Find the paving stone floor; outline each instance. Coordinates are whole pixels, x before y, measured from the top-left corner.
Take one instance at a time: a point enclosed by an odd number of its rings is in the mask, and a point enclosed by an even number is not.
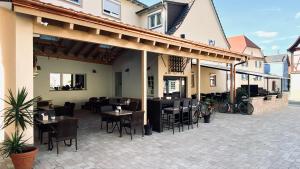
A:
[[[55,149],[50,152],[46,150],[46,145],[40,146],[40,151],[34,168],[39,169],[296,169],[300,169],[300,106],[290,106],[284,110],[277,112],[267,113],[263,115],[249,116],[233,114],[216,114],[215,118],[212,123],[208,124],[201,123],[199,127],[179,133],[177,131],[174,136],[171,131],[160,133],[155,133],[151,136],[145,136],[143,139],[140,135],[136,135],[132,142],[127,134],[120,139],[117,134],[107,134],[103,131],[99,130],[99,124],[96,117],[92,115],[87,118],[83,118],[80,123],[79,138],[79,150],[76,152],[74,147],[64,147],[61,143],[60,153],[57,157]],[[13,168],[9,159],[4,160],[0,160],[0,169]]]

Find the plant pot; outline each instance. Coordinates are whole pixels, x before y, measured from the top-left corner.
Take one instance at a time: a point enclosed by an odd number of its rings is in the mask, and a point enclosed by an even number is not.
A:
[[[10,156],[14,165],[14,168],[17,169],[32,169],[33,167],[33,166],[37,152],[38,152],[38,148],[34,147],[30,147],[26,148],[24,153],[17,154],[13,154]]]
[[[147,136],[152,135],[152,126],[146,125],[145,128],[145,135],[149,135]]]
[[[212,115],[205,115],[204,117],[203,115],[204,121],[204,123],[210,123],[210,116]]]

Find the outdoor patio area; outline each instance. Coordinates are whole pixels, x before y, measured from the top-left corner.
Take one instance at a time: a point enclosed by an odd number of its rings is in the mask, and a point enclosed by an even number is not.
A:
[[[99,130],[99,122],[95,120],[95,115],[91,115],[80,120],[79,138],[78,142],[79,149],[76,153],[75,147],[65,147],[61,144],[59,156],[57,155],[54,147],[54,151],[47,151],[47,145],[41,145],[35,167],[37,169],[64,169],[68,168],[73,169],[90,169],[94,168],[105,169],[125,168],[148,169],[168,169],[187,168],[192,169],[207,168],[211,169],[216,168],[239,168],[243,169],[250,168],[273,169],[292,168],[300,168],[300,113],[299,115],[300,107],[291,106],[280,112],[267,113],[262,115],[249,116],[234,114],[216,114],[215,118],[212,123],[206,124],[202,123],[196,128],[179,133],[178,131],[173,135],[171,131],[162,133],[155,133],[151,136],[145,136],[143,139],[140,134],[135,135],[132,142],[127,134],[121,138],[118,137],[118,133],[108,134],[103,130]],[[0,169],[13,168],[9,161],[1,162]]]

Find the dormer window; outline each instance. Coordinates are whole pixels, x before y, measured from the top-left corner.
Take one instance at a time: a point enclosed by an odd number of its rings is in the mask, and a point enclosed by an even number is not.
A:
[[[121,14],[121,5],[120,1],[116,0],[103,0],[103,13],[110,16],[117,18],[120,18]]]
[[[148,25],[149,29],[152,29],[162,26],[161,17],[161,12],[155,12],[157,13],[150,14],[148,17]]]
[[[81,0],[64,0],[70,2],[74,4],[79,5],[81,4]]]

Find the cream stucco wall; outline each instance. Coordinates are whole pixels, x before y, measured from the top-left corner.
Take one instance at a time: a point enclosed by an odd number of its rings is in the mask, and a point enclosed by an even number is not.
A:
[[[214,69],[209,68],[201,67],[200,82],[201,86],[200,89],[200,93],[206,93],[204,94],[211,93],[219,93],[226,92],[226,73],[227,72]],[[215,87],[211,87],[210,84],[210,75],[212,74],[216,74],[216,85]],[[195,72],[195,76],[197,72],[197,67],[198,66],[194,65],[192,67],[192,72]],[[193,89],[192,87],[192,94],[197,94],[197,90],[196,85]]]
[[[187,89],[186,93],[187,97],[191,97],[192,93],[191,84],[191,63],[189,63],[186,67],[184,72],[182,73],[169,72],[168,70],[169,60],[169,56],[167,55],[163,55],[158,57],[158,97],[163,97],[164,80],[164,76],[172,76],[185,77],[187,81],[186,87],[187,85]]]
[[[33,98],[33,46],[33,31],[32,18],[22,15],[16,14],[7,9],[0,7],[0,17],[1,15],[0,27],[0,71],[2,67],[1,77],[0,75],[3,88],[1,89],[2,93],[0,97],[3,98],[3,96],[8,94],[7,90],[10,89],[14,92],[23,87],[26,87],[28,91],[28,99]],[[29,138],[28,143],[33,143],[33,128],[29,126],[25,132],[25,138]],[[13,127],[5,129],[5,133],[8,134],[14,131]],[[3,139],[3,129],[0,135],[0,140]]]
[[[83,11],[81,12],[89,13],[96,16],[99,16],[111,19],[118,21],[121,21],[128,24],[139,26],[141,26],[139,16],[134,13],[140,10],[144,8],[143,7],[136,4],[132,3],[127,0],[120,0],[121,4],[121,20],[120,18],[116,18],[103,14],[102,9],[102,0],[80,0],[83,2],[79,5],[75,4],[67,1],[68,0],[41,0],[41,1],[54,4],[55,5],[60,6],[78,11]]]
[[[128,51],[119,56],[114,62],[113,67],[113,71],[112,75],[113,81],[113,89],[114,89],[115,84],[114,75],[115,77],[115,72],[122,72],[122,96],[125,97],[136,98],[140,98],[141,96],[141,51],[137,51],[129,50]],[[158,70],[157,65],[157,54],[149,53],[148,51],[147,56],[147,67],[150,68],[147,72],[147,76],[153,76],[154,78],[154,97],[156,97],[158,92],[158,87],[157,89],[158,81],[157,77],[158,78],[157,74]],[[126,69],[130,70],[126,73],[125,71]],[[113,95],[115,95],[115,91],[113,90]]]
[[[300,102],[300,89],[299,85],[300,79],[300,74],[293,73],[289,76],[291,76],[290,79],[291,77],[290,82],[290,91],[289,100],[291,101]]]
[[[38,71],[39,75],[34,79],[34,96],[41,96],[45,100],[52,100],[54,105],[63,105],[67,101],[76,103],[76,108],[80,108],[80,106],[86,102],[90,97],[111,97],[113,89],[112,86],[112,66],[97,64],[88,63],[76,61],[61,59],[42,57],[38,57],[37,65],[41,66],[41,71]],[[86,82],[87,90],[73,91],[49,91],[50,81],[50,73],[59,73],[86,74]],[[96,74],[91,72],[96,69]]]
[[[227,42],[227,41],[221,26],[216,14],[213,8],[213,5],[211,0],[196,0],[193,6],[188,14],[182,24],[175,33],[174,35],[180,37],[181,34],[185,34],[187,39],[207,44],[209,40],[215,40],[215,46],[227,49],[229,48]]]
[[[259,60],[260,63],[261,61],[261,67],[256,67],[255,64],[256,60],[254,59],[248,61],[248,66],[239,65],[238,64],[237,69],[245,70],[253,72],[262,73],[264,73],[264,64],[263,60]],[[253,56],[257,58],[263,58],[264,56],[261,50],[256,48],[247,47],[244,51],[243,53],[248,55]],[[250,76],[250,84],[254,85],[258,85],[260,87],[265,87],[265,80],[262,78],[261,80],[257,80],[253,79],[255,78],[254,76]],[[246,85],[248,84],[248,80],[243,80],[241,74],[237,74],[236,77],[236,88],[238,88],[242,85]]]

